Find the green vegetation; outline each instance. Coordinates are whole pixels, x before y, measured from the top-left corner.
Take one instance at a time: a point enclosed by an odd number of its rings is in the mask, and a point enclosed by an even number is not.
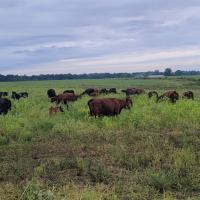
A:
[[[24,200],[64,200],[122,200],[172,200],[179,199],[198,200],[200,196],[200,83],[198,78],[182,78],[175,77],[164,79],[118,79],[55,81],[25,82],[0,83],[0,91],[29,91],[30,98],[18,101],[13,101],[13,109],[8,115],[0,117],[0,200],[13,200],[17,199]],[[79,93],[89,87],[115,87],[119,90],[128,87],[140,87],[149,90],[157,90],[161,94],[164,90],[175,89],[180,93],[189,89],[195,92],[195,101],[182,99],[174,105],[166,101],[157,104],[154,99],[148,99],[146,95],[132,97],[134,104],[132,110],[123,110],[120,116],[116,117],[93,118],[89,117],[87,103],[90,97],[84,97],[69,106],[69,110],[50,118],[48,114],[48,109],[51,105],[46,94],[47,89],[54,88],[59,92],[69,89],[74,89]],[[123,98],[123,93],[108,96]]]

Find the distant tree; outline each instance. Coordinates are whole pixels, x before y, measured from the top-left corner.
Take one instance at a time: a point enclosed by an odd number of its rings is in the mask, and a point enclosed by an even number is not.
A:
[[[175,73],[175,76],[179,76],[183,75],[183,71],[179,70],[178,69]]]
[[[115,78],[134,78],[139,76],[139,78],[145,78],[152,75],[162,75],[169,76],[173,75],[172,70],[169,68],[165,69],[165,72],[159,72],[158,70],[146,72],[134,73],[101,73],[81,74],[46,74],[27,76],[29,75],[1,75],[0,73],[0,82],[19,81],[29,81],[48,80],[62,80],[81,79],[96,79]],[[190,75],[200,75],[200,71],[183,71],[177,70],[174,74],[178,76],[181,75],[187,76]]]
[[[166,68],[164,72],[164,76],[171,76],[172,74],[172,69],[170,68]]]

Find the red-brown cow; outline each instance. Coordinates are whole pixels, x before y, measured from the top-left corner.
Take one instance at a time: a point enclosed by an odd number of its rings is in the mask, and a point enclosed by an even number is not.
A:
[[[95,88],[89,88],[85,90],[81,95],[83,95],[88,94],[86,95],[91,96],[92,93],[99,93],[99,90]]]
[[[72,93],[63,93],[65,94],[60,94],[52,98],[51,97],[51,102],[56,102],[57,104],[57,105],[61,103],[65,103],[63,104],[67,105],[67,110],[68,108],[68,102],[73,102],[79,100],[77,99],[82,97],[80,95],[76,95]]]
[[[90,110],[90,114],[91,116],[95,116],[95,119],[98,115],[98,117],[103,116],[113,116],[118,115],[121,113],[122,109],[126,108],[130,109],[132,105],[132,100],[129,98],[124,99],[108,98],[103,98],[101,99],[92,99],[88,101],[88,105]]]
[[[179,98],[179,94],[175,91],[168,91],[164,93],[164,94],[157,98],[157,102],[160,100],[164,99],[165,97],[169,99],[171,99],[169,100],[173,103],[177,103],[176,102]]]
[[[145,93],[145,90],[137,88],[129,88],[125,90],[122,90],[122,92],[123,92],[127,95],[125,96],[134,95],[139,95]]]

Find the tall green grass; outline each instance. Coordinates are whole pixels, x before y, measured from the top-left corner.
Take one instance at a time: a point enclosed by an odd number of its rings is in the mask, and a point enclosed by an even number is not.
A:
[[[200,95],[199,88],[195,81],[178,79],[152,80],[113,79],[115,80],[90,80],[56,81],[27,82],[11,83],[0,83],[1,90],[28,91],[30,95],[28,99],[23,99],[19,101],[12,101],[12,111],[5,116],[0,116],[0,199],[47,199],[123,199],[197,199],[200,194],[200,132]],[[180,93],[189,88],[195,92],[195,101],[182,99],[175,104],[166,101],[156,103],[154,98],[148,100],[147,95],[132,97],[133,107],[129,110],[123,110],[120,116],[114,117],[93,118],[89,116],[87,102],[90,98],[86,96],[69,106],[69,110],[58,114],[52,117],[48,117],[48,108],[52,105],[49,101],[46,94],[47,89],[54,88],[60,92],[66,89],[74,88],[78,94],[88,87],[117,87],[118,89],[135,86],[150,90],[156,88],[160,94],[167,89],[177,89]],[[107,95],[110,97],[125,98],[121,92],[115,95]]]

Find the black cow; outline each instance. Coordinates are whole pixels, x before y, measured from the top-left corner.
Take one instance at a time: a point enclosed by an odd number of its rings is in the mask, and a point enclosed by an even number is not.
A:
[[[28,97],[28,93],[26,92],[20,92],[19,95],[24,98],[27,98]]]
[[[21,97],[21,95],[16,92],[13,91],[12,94],[11,98],[14,99],[19,100]]]
[[[116,95],[117,91],[116,88],[110,88],[109,91],[109,93],[115,93]]]
[[[11,111],[11,107],[12,105],[10,100],[5,98],[0,98],[0,115],[3,114],[7,114],[10,109]]]
[[[8,96],[8,92],[0,92],[0,98],[3,97]]]
[[[102,94],[108,94],[109,92],[110,91],[105,88],[102,88],[99,93]]]

